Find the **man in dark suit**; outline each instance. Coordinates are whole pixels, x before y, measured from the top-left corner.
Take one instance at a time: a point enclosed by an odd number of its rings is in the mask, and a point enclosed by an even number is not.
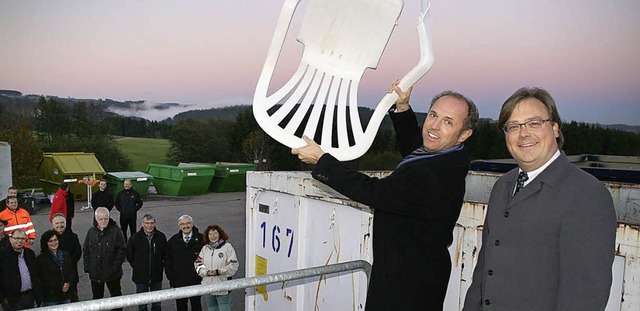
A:
[[[498,125],[505,133],[506,145],[519,167],[502,176],[493,187],[483,228],[482,246],[474,272],[472,283],[467,293],[464,306],[465,311],[490,309],[511,310],[604,310],[608,300],[612,278],[611,268],[614,257],[615,238],[617,225],[611,194],[597,179],[571,164],[561,149],[563,144],[560,117],[553,99],[547,91],[539,88],[521,88],[506,100],[501,109]]]
[[[195,271],[194,267],[194,263],[204,245],[203,236],[194,225],[192,217],[188,215],[181,215],[178,220],[179,231],[170,238],[167,244],[167,256],[165,272],[172,288],[195,285],[200,284],[202,279]],[[194,297],[176,299],[176,307],[178,311],[188,311],[188,303],[191,303],[191,311],[201,311],[201,296],[192,296]]]
[[[350,169],[329,154],[323,152],[315,142],[306,137],[307,146],[291,150],[305,163],[317,164],[312,173],[313,177],[355,201],[368,205],[374,209],[373,232],[373,266],[364,310],[442,310],[451,270],[451,261],[447,247],[453,241],[452,232],[461,209],[465,190],[465,178],[468,172],[469,162],[466,151],[462,144],[471,134],[478,119],[478,112],[473,102],[459,93],[448,91],[438,94],[433,99],[421,131],[418,125],[416,116],[409,105],[410,89],[405,92],[398,87],[396,81],[389,90],[398,94],[395,111],[390,112],[399,143],[400,152],[405,157],[392,174],[380,180]]]

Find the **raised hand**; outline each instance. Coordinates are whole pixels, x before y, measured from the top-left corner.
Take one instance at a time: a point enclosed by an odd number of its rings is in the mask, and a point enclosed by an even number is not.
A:
[[[324,155],[324,152],[317,143],[305,135],[303,138],[307,145],[299,148],[292,148],[291,153],[298,156],[301,161],[308,164],[316,164],[319,159]]]

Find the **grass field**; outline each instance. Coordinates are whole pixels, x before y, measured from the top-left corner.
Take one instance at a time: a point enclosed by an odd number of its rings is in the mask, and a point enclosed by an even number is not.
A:
[[[157,164],[167,164],[166,155],[170,145],[169,141],[165,139],[139,138],[135,137],[124,137],[116,139],[116,140],[125,155],[126,155],[132,160],[133,171],[140,171],[145,172],[148,164],[152,163]]]

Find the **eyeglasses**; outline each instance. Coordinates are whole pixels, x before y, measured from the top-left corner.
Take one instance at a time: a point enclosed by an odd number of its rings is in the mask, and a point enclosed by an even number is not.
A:
[[[505,133],[515,133],[520,131],[522,127],[523,126],[530,130],[534,130],[542,128],[543,124],[547,122],[553,120],[550,118],[545,120],[541,119],[536,119],[532,120],[522,123],[513,123],[507,124],[502,128]]]
[[[24,237],[17,237],[9,236],[15,240],[22,241],[26,240],[26,238]]]

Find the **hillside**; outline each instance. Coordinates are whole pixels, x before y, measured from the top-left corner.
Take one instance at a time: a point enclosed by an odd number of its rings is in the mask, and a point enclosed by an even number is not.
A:
[[[109,99],[89,99],[61,98],[56,96],[46,95],[24,95],[20,92],[16,90],[0,90],[0,108],[13,113],[30,116],[33,116],[40,97],[50,98],[68,105],[72,105],[79,102],[83,102],[100,106],[104,108],[102,117],[110,117],[121,116],[120,114],[109,111],[112,110],[123,111],[130,110],[135,111],[148,109],[163,110],[173,107],[187,107],[188,105],[177,103],[156,103],[149,107],[145,107],[145,100],[127,101],[117,101]],[[196,120],[219,119],[234,121],[238,114],[243,111],[252,108],[248,105],[237,105],[228,107],[216,108],[188,110],[177,114],[171,118],[167,118],[164,122],[175,123],[181,120],[192,119]],[[622,124],[596,124],[601,127],[625,131],[640,133],[640,126],[633,126]],[[359,110],[362,124],[366,125],[374,110],[366,107],[360,107]],[[385,116],[381,125],[381,129],[391,129],[391,123],[389,117]],[[425,117],[425,113],[417,113],[418,117],[418,121],[421,125]]]
[[[4,92],[0,94],[0,106],[7,111],[18,114],[28,116],[33,116],[41,97],[40,95],[23,95],[19,96],[13,95],[8,95]],[[95,104],[104,107],[105,109],[96,110],[99,114],[100,117],[110,117],[119,116],[118,114],[108,111],[107,108],[114,106],[125,106],[130,107],[136,103],[134,102],[118,102],[110,100],[79,99],[71,98],[61,98],[54,96],[44,96],[48,99],[53,99],[58,102],[71,106],[79,102],[84,102],[88,104]]]
[[[118,101],[110,99],[87,99],[65,98],[48,95],[23,95],[21,92],[12,90],[0,90],[0,106],[8,111],[23,115],[31,116],[37,107],[41,97],[48,99],[52,99],[57,102],[72,106],[79,102],[83,102],[87,104],[92,104],[102,108],[97,111],[100,117],[114,117],[122,115],[111,111],[113,110],[120,111],[137,111],[150,109],[161,110],[165,110],[172,107],[184,106],[178,103],[156,103],[148,107],[144,100],[130,101]]]
[[[171,143],[166,139],[138,138],[134,137],[122,137],[115,140],[125,155],[130,159],[134,171],[141,171],[145,172],[148,164],[168,164],[166,157],[167,152],[169,149]]]

